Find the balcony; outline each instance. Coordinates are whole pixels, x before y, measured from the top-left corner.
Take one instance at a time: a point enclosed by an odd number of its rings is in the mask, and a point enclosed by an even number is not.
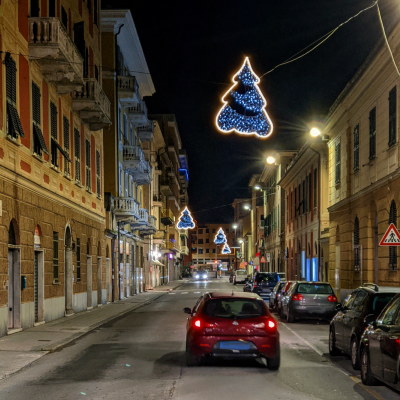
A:
[[[32,17],[29,20],[29,40],[28,38],[29,57],[38,61],[41,65],[41,71],[46,78],[48,82],[56,82],[59,94],[66,94],[80,89],[84,82],[83,75],[83,58],[58,18]]]
[[[174,224],[175,220],[175,218],[171,210],[172,209],[166,209],[161,211],[161,223],[166,226]]]
[[[144,161],[141,167],[141,168],[138,169],[132,172],[132,176],[134,181],[139,185],[149,185],[152,180],[152,168],[148,161]]]
[[[186,246],[181,246],[180,249],[180,253],[184,255],[188,255],[189,253],[189,248]]]
[[[134,146],[130,146],[124,145],[123,148],[123,160],[124,168],[128,170],[128,171],[132,173],[144,169],[145,156],[142,148],[138,145]]]
[[[143,227],[148,225],[149,216],[148,211],[148,210],[143,208],[139,208],[138,213],[138,219],[132,223],[131,222],[131,226],[132,230],[139,230]]]
[[[143,226],[144,227],[140,228],[141,234],[148,235],[152,235],[156,233],[157,231],[156,223],[156,219],[154,216],[150,215],[148,217],[148,224]]]
[[[165,247],[165,232],[163,231],[157,230],[153,235],[153,244],[159,245],[161,249]]]
[[[110,102],[97,80],[93,78],[86,79],[84,84],[79,91],[74,91],[72,98],[72,104],[73,110],[78,112],[83,122],[89,124],[90,130],[94,131],[102,129],[106,126],[111,124],[110,117]]]
[[[141,126],[145,126],[149,123],[147,116],[147,107],[144,101],[138,101],[135,106],[132,106],[128,108],[128,117],[134,126],[138,127]]]
[[[149,141],[151,141],[151,143],[154,139],[154,124],[152,121],[148,121],[148,124],[144,126],[140,126],[137,128],[138,134],[139,137],[142,142]]]
[[[128,197],[114,197],[113,204],[114,212],[116,216],[117,221],[127,221],[131,220],[133,221],[139,219],[139,207],[138,203],[135,199]]]
[[[132,106],[140,100],[139,89],[139,84],[134,76],[124,76],[118,75],[117,77],[118,93],[118,97],[121,102],[126,106]]]
[[[172,195],[173,195],[173,191],[172,188],[173,182],[171,178],[169,177],[163,177],[165,178],[161,178],[160,185],[160,189],[163,194],[167,196]]]
[[[162,204],[163,199],[163,195],[161,194],[154,194],[153,197],[153,201],[152,205],[156,207],[162,207],[163,203]]]

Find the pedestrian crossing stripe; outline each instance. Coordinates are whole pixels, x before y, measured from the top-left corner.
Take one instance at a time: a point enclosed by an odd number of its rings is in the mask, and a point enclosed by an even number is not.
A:
[[[388,228],[379,245],[382,246],[400,246],[400,235],[396,227],[393,223],[391,223]]]

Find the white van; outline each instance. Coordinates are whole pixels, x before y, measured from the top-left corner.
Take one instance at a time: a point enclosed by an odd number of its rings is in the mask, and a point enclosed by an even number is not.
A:
[[[247,276],[248,278],[247,270],[236,270],[234,276],[233,284],[235,285],[238,283],[245,283]]]

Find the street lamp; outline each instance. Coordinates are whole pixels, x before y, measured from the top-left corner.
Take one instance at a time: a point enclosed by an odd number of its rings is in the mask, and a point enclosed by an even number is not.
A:
[[[266,160],[268,164],[274,164],[276,160],[275,157],[271,156],[268,156]]]
[[[312,137],[316,137],[321,135],[321,131],[318,128],[314,127],[310,130],[310,133]]]
[[[235,229],[236,230],[238,226],[239,225],[234,224],[236,225],[233,225],[233,229]]]
[[[244,204],[244,209],[247,210],[251,210],[251,207],[250,206],[246,204],[245,206]]]

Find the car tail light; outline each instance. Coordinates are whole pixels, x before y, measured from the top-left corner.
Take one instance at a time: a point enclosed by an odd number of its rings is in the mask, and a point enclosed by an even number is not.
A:
[[[331,295],[328,297],[328,301],[331,302],[337,302],[337,297],[335,295]]]
[[[300,301],[304,299],[304,297],[300,294],[295,294],[292,296],[292,300],[295,301]]]
[[[253,287],[256,288],[257,287],[257,283],[255,281]]]
[[[400,345],[400,338],[397,338],[396,341],[397,344]]]
[[[269,320],[267,325],[268,327],[268,328],[272,329],[276,327],[276,323],[274,321],[270,320]]]
[[[199,319],[198,319],[194,321],[193,326],[196,328],[201,328],[202,326],[202,321]]]

